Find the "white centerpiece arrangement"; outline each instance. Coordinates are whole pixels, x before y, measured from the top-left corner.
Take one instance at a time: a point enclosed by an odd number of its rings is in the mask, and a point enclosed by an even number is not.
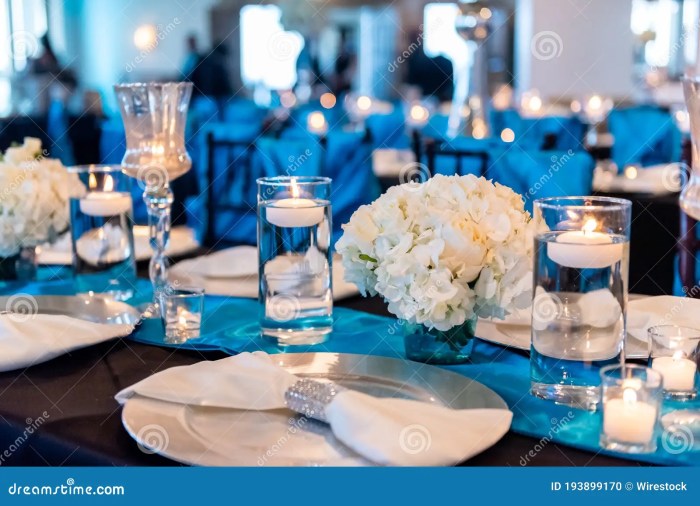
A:
[[[0,257],[10,262],[24,249],[32,249],[69,227],[69,173],[59,160],[48,158],[39,139],[26,137],[22,145],[10,147],[0,156]],[[12,277],[13,266],[8,268],[7,262],[2,269],[5,277]]]
[[[447,176],[437,175],[423,183],[408,183],[393,187],[371,204],[360,207],[343,227],[344,233],[335,247],[342,257],[346,280],[355,283],[364,295],[381,295],[388,304],[388,310],[399,318],[405,329],[406,349],[409,358],[436,363],[458,363],[468,359],[477,317],[504,317],[511,310],[527,307],[531,303],[532,281],[532,257],[534,226],[521,196],[507,187],[476,176]]]

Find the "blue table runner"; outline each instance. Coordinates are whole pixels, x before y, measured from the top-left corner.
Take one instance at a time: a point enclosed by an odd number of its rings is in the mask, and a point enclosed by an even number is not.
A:
[[[593,413],[551,403],[529,395],[529,359],[521,353],[478,340],[475,344],[470,364],[444,367],[488,386],[504,399],[514,414],[511,430],[517,433],[536,438],[531,452],[520,456],[519,464],[526,465],[534,458],[541,447],[553,442],[593,452],[650,463],[673,465],[700,465],[700,451],[684,451],[683,441],[677,441],[667,432],[661,436],[656,453],[631,456],[602,450],[598,442],[601,423],[600,412]],[[145,320],[128,339],[145,344],[206,351],[219,350],[232,355],[239,352],[261,350],[269,353],[290,352],[326,352],[364,354],[398,358],[404,358],[403,335],[400,321],[394,318],[373,315],[345,308],[334,308],[334,329],[328,341],[322,344],[281,349],[271,341],[260,337],[257,323],[258,305],[256,300],[228,297],[206,296],[202,336],[179,346],[163,344],[163,327],[160,319]],[[18,286],[5,286],[4,293],[53,294],[72,294],[72,283],[68,281],[46,281]],[[149,300],[150,284],[145,280],[139,280],[134,304]],[[700,400],[687,403],[665,404],[665,412],[674,409],[700,409]]]

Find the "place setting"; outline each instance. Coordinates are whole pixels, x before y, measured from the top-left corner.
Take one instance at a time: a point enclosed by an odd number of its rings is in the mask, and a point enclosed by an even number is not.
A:
[[[105,484],[77,470],[100,467],[151,476],[151,467],[164,467],[156,483],[202,490],[197,473],[236,488],[261,490],[242,473],[280,473],[279,468],[340,468],[401,468],[399,476],[454,468],[484,484],[495,466],[509,489],[546,492],[548,501],[578,492],[634,493],[647,481],[629,478],[619,469],[629,467],[655,484],[646,470],[700,466],[700,271],[698,267],[700,92],[696,2],[590,0],[587,5],[471,0],[357,6],[352,2],[270,2],[260,5],[221,1],[128,5],[106,0],[88,5],[7,2],[8,60],[0,63],[0,322],[0,463],[9,467],[58,467],[59,477],[8,475],[8,495],[94,495],[105,495]],[[522,486],[518,467],[549,466],[547,477],[532,474]],[[437,501],[449,487],[432,482],[425,490]],[[595,469],[610,466],[622,474],[594,480]],[[576,467],[576,474],[559,473],[554,467]],[[491,489],[489,499],[500,502],[503,492]]]

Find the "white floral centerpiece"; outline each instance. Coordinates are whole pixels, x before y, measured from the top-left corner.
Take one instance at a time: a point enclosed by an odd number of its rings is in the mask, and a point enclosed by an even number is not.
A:
[[[67,228],[69,224],[69,209],[68,204],[70,175],[59,160],[47,158],[39,139],[26,137],[22,145],[10,147],[0,157],[0,258],[11,260],[25,248],[34,248]],[[5,271],[6,276],[12,276]]]
[[[335,246],[342,257],[346,280],[355,283],[364,295],[380,295],[387,301],[389,311],[405,322],[407,352],[410,358],[439,363],[455,363],[468,358],[477,317],[504,317],[509,311],[527,306],[531,301],[532,277],[533,226],[529,213],[525,211],[522,197],[507,187],[476,176],[447,176],[437,175],[423,183],[408,183],[393,187],[371,204],[360,207],[343,227],[344,233]],[[422,344],[411,347],[408,336],[421,337]],[[420,352],[432,340],[438,348]]]

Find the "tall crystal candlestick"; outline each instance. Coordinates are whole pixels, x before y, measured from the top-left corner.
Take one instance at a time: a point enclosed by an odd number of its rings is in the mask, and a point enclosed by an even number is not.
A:
[[[186,150],[184,135],[187,111],[192,90],[192,83],[135,83],[115,85],[115,90],[126,132],[127,148],[122,163],[123,172],[138,179],[144,188],[143,197],[148,209],[149,221],[150,244],[154,252],[149,267],[149,274],[153,285],[154,299],[153,308],[158,308],[158,298],[167,286],[166,259],[164,254],[169,237],[173,196],[170,186],[171,181],[187,172],[191,167],[191,160]],[[150,311],[153,317],[160,316],[160,310]]]

